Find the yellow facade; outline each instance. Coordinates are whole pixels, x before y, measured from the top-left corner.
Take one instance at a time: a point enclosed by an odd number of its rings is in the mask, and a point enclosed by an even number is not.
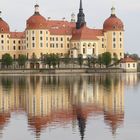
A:
[[[34,54],[39,59],[44,54],[57,54],[62,57],[63,57],[67,54],[71,57],[76,57],[79,55],[78,54],[82,54],[84,58],[85,58],[90,55],[96,57],[100,54],[104,53],[105,52],[110,52],[112,55],[112,59],[115,55],[116,56],[120,59],[124,57],[124,30],[114,30],[116,29],[108,30],[104,31],[104,29],[102,29],[103,34],[99,35],[96,35],[97,39],[85,39],[73,40],[73,33],[72,29],[75,28],[76,24],[73,20],[69,22],[62,20],[64,21],[51,21],[52,23],[53,24],[48,28],[46,23],[46,29],[42,28],[37,28],[39,29],[32,27],[33,28],[28,28],[28,22],[26,28],[24,32],[22,32],[22,36],[17,35],[19,34],[18,32],[14,32],[15,36],[13,38],[13,33],[9,32],[9,33],[0,32],[0,58],[1,60],[3,54],[8,53],[14,58],[16,59],[21,54],[22,54],[26,55],[30,60]],[[76,56],[73,56],[73,51],[71,51],[75,48],[77,48],[77,55],[75,52],[74,55]],[[35,13],[39,13],[39,7],[35,7]],[[68,33],[70,28],[72,33]],[[49,18],[48,22],[46,19],[46,22],[50,23]],[[54,25],[53,25],[55,22],[58,24]],[[51,31],[54,31],[58,33],[54,33]],[[57,26],[61,24],[59,27]]]

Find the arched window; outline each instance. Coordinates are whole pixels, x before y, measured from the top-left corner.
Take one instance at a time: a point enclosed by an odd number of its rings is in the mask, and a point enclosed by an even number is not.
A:
[[[91,43],[89,43],[88,46],[89,48],[91,45]]]
[[[83,46],[86,47],[86,43],[84,43]]]

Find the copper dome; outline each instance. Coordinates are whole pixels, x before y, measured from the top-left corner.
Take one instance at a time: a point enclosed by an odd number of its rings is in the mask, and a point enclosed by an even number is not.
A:
[[[45,29],[46,27],[46,19],[42,16],[39,14],[34,14],[34,15],[30,17],[27,21],[27,29]]]
[[[116,31],[123,31],[124,30],[124,26],[122,21],[116,16],[115,11],[115,7],[112,7],[111,10],[111,16],[107,19],[105,21],[103,25],[103,26],[104,31],[111,31],[109,30],[113,31],[111,30]]]
[[[46,27],[46,21],[45,17],[42,16],[39,12],[39,5],[35,5],[35,11],[34,15],[30,17],[27,21],[27,27],[25,28],[30,29],[45,29]]]
[[[120,30],[118,31],[123,30],[124,30],[124,26],[122,21],[114,15],[112,15],[107,19],[106,19],[103,25],[103,27],[104,31],[113,30]]]

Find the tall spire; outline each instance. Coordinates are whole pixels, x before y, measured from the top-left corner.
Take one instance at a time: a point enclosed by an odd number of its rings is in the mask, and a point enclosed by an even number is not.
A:
[[[80,9],[84,10],[83,9],[82,4],[82,0],[80,0]]]
[[[85,19],[85,14],[83,12],[82,0],[80,0],[80,5],[79,12],[77,16],[77,19],[76,28],[79,29],[84,25],[86,24]]]

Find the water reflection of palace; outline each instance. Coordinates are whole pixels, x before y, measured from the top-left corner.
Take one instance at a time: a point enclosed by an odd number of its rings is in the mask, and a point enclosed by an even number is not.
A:
[[[118,127],[120,127],[123,122],[124,118],[124,84],[127,84],[127,80],[120,75],[95,75],[93,76],[14,76],[0,77],[0,132],[6,126],[11,116],[11,112],[20,111],[25,111],[27,114],[29,129],[32,129],[35,133],[37,138],[41,134],[42,130],[52,126],[57,125],[62,127],[72,122],[74,128],[77,124],[79,127],[79,131],[82,139],[84,139],[84,135],[86,127],[86,123],[89,117],[96,115],[103,115],[105,123],[109,126],[114,135]],[[136,78],[129,78],[132,79],[136,80]]]

